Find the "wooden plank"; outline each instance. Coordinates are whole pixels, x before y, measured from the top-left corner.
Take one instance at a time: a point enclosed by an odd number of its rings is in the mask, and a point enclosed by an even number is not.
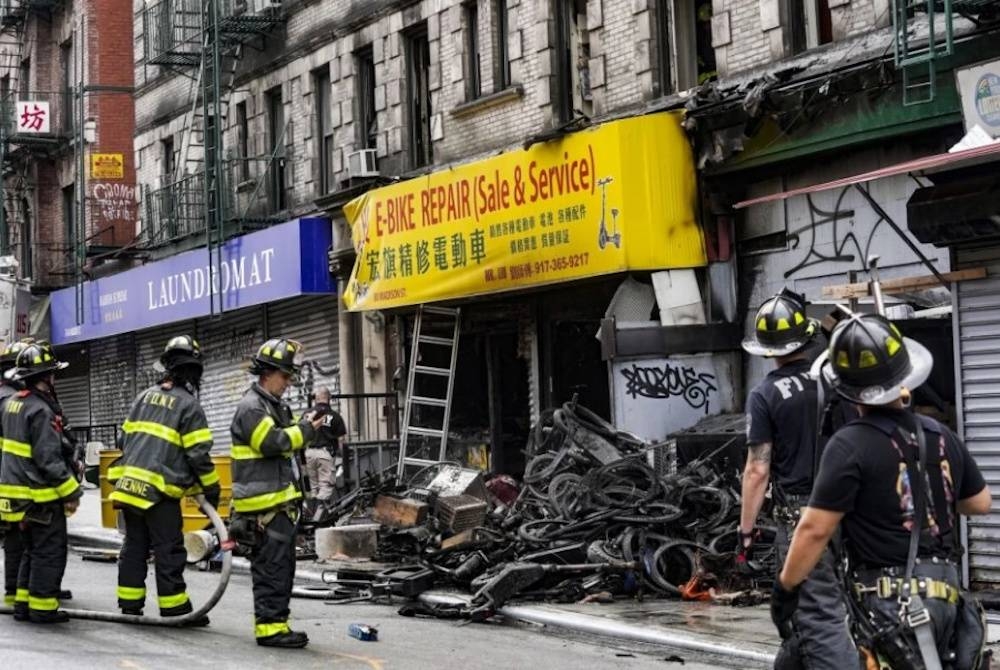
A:
[[[938,278],[932,274],[913,277],[908,277],[885,280],[881,283],[883,293],[888,295],[935,287],[940,285]],[[825,299],[845,300],[862,298],[870,296],[869,286],[868,282],[856,283],[822,287],[822,294]],[[987,274],[986,268],[981,267],[957,271],[943,274],[944,279],[950,283],[986,278]]]

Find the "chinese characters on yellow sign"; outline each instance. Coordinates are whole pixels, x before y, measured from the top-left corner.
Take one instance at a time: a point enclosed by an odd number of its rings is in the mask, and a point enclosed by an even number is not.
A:
[[[691,152],[678,115],[666,113],[608,123],[566,137],[368,192],[345,206],[358,256],[344,298],[350,310],[381,309],[470,296],[624,271],[698,267],[706,263],[702,234],[696,220],[696,184]]]
[[[90,156],[90,175],[91,179],[124,179],[124,155],[121,153],[92,153]]]

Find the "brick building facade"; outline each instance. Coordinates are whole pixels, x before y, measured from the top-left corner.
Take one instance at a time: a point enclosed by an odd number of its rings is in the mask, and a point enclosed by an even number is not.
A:
[[[243,49],[227,107],[225,143],[227,152],[251,159],[250,176],[255,178],[268,169],[263,158],[273,153],[276,143],[268,117],[278,100],[286,124],[280,142],[285,161],[288,213],[312,210],[315,199],[344,188],[349,180],[347,156],[371,144],[377,155],[379,173],[387,177],[404,176],[519,145],[531,137],[583,118],[598,119],[640,111],[657,96],[658,13],[673,3],[654,0],[566,2],[572,65],[561,72],[557,51],[561,27],[552,0],[445,2],[323,0],[315,3],[287,3],[284,26]],[[161,66],[149,65],[142,33],[146,14],[141,3],[136,3],[137,153],[140,185],[163,185],[165,168],[201,158],[197,147],[182,157],[183,131],[196,91],[194,81]],[[416,127],[408,103],[413,100],[407,70],[413,51],[427,46],[426,84],[429,112],[424,121],[431,151],[422,157],[415,156],[412,140]],[[560,77],[570,77],[576,92],[568,114],[560,115]],[[317,84],[330,87],[322,99],[329,101],[328,119],[319,118]],[[374,79],[363,92],[358,67],[367,66]],[[330,136],[328,156],[321,158],[321,134]],[[371,128],[364,132],[358,115],[368,109]],[[579,93],[581,73],[590,82],[582,99]],[[331,178],[321,180],[320,167],[328,161]],[[473,66],[478,72],[474,92],[470,80]]]
[[[18,258],[20,276],[31,279],[36,289],[43,291],[67,285],[109,258],[111,254],[135,239],[135,188],[132,145],[134,122],[131,67],[121,56],[121,45],[129,40],[132,27],[128,5],[120,0],[46,3],[26,0],[4,4],[0,16],[0,94],[2,98],[4,131],[4,211],[8,252]],[[47,111],[47,128],[31,127]],[[19,101],[31,102],[27,109],[38,117],[26,116]]]
[[[690,3],[667,0],[480,0],[476,2],[415,0],[284,2],[281,26],[242,47],[224,80],[224,149],[233,231],[318,212],[335,220],[335,247],[351,247],[339,207],[367,188],[437,170],[580,129],[593,122],[636,114],[684,101],[676,94],[712,76],[711,15],[696,12]],[[197,67],[177,67],[158,48],[156,5],[135,2],[136,61],[136,163],[142,198],[143,227],[151,238],[165,241],[157,253],[168,254],[184,245],[197,244],[199,223],[182,220],[185,201],[197,201],[203,157]],[[379,324],[345,312],[341,316],[340,333],[359,331],[359,336],[341,339],[341,390],[381,390],[388,386],[385,336]],[[363,150],[373,151],[378,176],[360,177],[349,168]],[[169,219],[171,231],[195,233],[183,239],[161,230]]]

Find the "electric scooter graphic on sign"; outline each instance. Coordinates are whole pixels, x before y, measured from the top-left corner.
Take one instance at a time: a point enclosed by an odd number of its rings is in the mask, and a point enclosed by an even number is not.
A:
[[[601,188],[602,194],[602,208],[598,240],[599,248],[603,250],[610,243],[614,244],[616,248],[621,248],[621,232],[617,230],[617,219],[620,212],[617,208],[611,208],[610,212],[612,220],[612,228],[613,232],[609,233],[606,224],[606,219],[608,210],[606,204],[606,193],[607,185],[613,182],[613,177],[608,177],[598,180],[597,185]]]

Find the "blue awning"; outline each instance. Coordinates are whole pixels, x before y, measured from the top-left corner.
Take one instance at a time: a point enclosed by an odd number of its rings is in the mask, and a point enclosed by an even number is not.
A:
[[[83,319],[78,319],[77,286],[52,293],[51,312],[52,341],[55,345],[89,340],[204,316],[218,310],[229,311],[305,294],[335,294],[335,284],[328,270],[327,254],[332,242],[331,221],[321,218],[302,218],[230,240],[210,255],[206,248],[192,250],[130,270],[84,283],[82,287]]]

